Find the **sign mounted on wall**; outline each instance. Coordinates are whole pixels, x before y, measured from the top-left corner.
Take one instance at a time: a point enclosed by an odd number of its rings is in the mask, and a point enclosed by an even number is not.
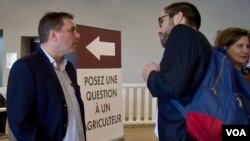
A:
[[[78,82],[81,88],[81,95],[84,102],[85,108],[85,119],[87,131],[87,140],[100,140],[104,141],[113,140],[119,139],[123,137],[122,105],[121,68],[121,32],[112,30],[98,28],[80,25],[77,25],[77,30],[80,35],[80,43],[78,46],[77,55],[77,76]]]

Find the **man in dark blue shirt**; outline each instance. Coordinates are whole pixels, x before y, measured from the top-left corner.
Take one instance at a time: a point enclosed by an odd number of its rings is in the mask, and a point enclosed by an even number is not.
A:
[[[160,141],[186,141],[193,140],[191,136],[187,132],[185,119],[171,102],[170,99],[177,99],[184,105],[190,102],[193,93],[205,74],[209,62],[211,51],[211,46],[203,34],[198,31],[201,23],[201,18],[198,10],[193,4],[185,2],[178,2],[165,7],[158,20],[159,24],[159,35],[162,46],[165,48],[163,56],[160,65],[153,62],[146,64],[142,72],[142,76],[147,83],[148,88],[152,95],[158,99],[158,115],[156,127],[156,133]]]

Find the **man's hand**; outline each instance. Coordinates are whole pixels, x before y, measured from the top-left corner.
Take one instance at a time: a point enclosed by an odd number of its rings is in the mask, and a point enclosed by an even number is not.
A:
[[[142,72],[142,76],[145,81],[146,83],[148,78],[148,77],[151,71],[160,71],[160,66],[157,64],[153,62],[151,62],[147,64],[144,66],[144,68]]]

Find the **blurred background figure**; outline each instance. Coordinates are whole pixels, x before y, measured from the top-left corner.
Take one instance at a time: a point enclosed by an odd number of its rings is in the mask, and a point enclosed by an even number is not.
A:
[[[235,67],[236,68],[241,71],[247,80],[250,86],[250,67],[248,63],[249,63],[250,47],[249,34],[247,30],[241,28],[235,27],[230,27],[225,29],[220,32],[219,33],[215,40],[215,45],[217,48],[219,50],[227,55],[228,57],[232,62]]]

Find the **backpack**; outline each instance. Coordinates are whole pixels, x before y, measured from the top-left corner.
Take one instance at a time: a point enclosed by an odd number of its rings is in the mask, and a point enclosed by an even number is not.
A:
[[[246,81],[240,71],[236,70],[231,63],[231,61],[222,53],[216,50],[212,49],[211,58],[207,71],[203,79],[195,91],[191,101],[189,104],[184,106],[177,100],[172,99],[171,101],[177,108],[179,110],[186,120],[187,131],[195,140],[200,141],[222,141],[222,125],[248,125],[250,120],[246,117],[250,115],[250,89]]]

